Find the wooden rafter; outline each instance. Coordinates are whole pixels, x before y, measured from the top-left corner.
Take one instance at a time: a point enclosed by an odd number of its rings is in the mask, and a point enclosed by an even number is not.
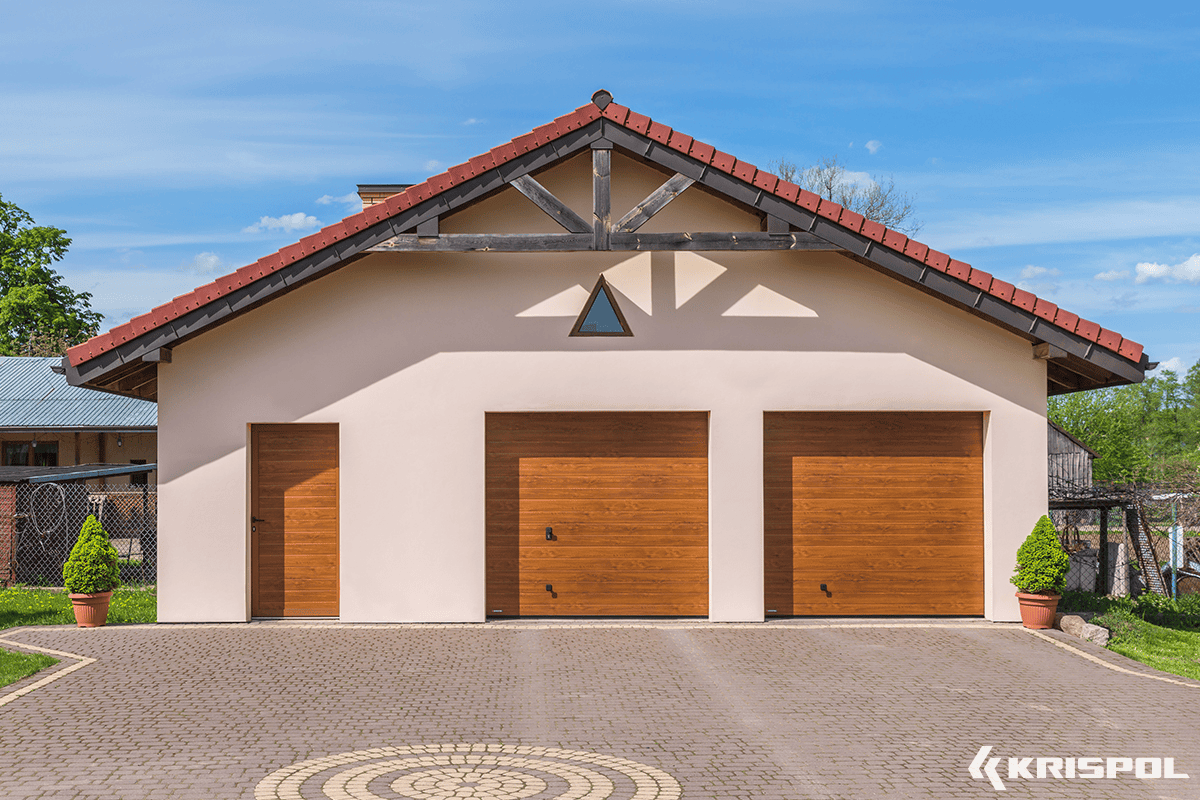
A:
[[[695,180],[680,173],[676,173],[661,186],[639,203],[613,226],[613,233],[633,233],[685,190],[693,184]]]
[[[569,232],[578,234],[592,232],[593,228],[574,211],[530,176],[523,175],[511,180],[511,185]]]

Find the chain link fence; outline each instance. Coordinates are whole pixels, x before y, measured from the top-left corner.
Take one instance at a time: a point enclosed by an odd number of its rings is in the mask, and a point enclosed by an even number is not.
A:
[[[110,485],[99,487],[77,484],[43,483],[17,486],[14,518],[16,544],[11,573],[17,583],[38,586],[61,586],[63,566],[88,515],[96,515],[119,554],[122,583],[129,585],[148,585],[156,582],[157,531],[157,487],[153,485]]]
[[[1126,497],[1116,500],[1111,496],[1097,499],[1097,504],[1108,504],[1107,519],[1102,508],[1056,508],[1050,512],[1062,544],[1070,558],[1066,589],[1115,596],[1136,596],[1147,591],[1170,596],[1200,593],[1200,493],[1156,491],[1154,487],[1142,486],[1128,492]]]

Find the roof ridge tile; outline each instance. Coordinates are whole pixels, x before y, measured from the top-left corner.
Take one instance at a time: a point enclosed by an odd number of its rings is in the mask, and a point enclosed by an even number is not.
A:
[[[604,118],[623,125],[627,117],[630,113],[630,109],[614,102],[610,102],[602,111],[602,115]]]

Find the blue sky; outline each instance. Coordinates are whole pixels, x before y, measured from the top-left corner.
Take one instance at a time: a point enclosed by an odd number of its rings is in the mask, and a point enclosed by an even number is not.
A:
[[[65,228],[75,242],[59,269],[74,289],[90,291],[107,328],[260,257],[356,209],[343,199],[360,183],[414,183],[581,105],[601,86],[626,105],[762,167],[782,157],[803,165],[834,154],[852,171],[888,177],[917,201],[921,240],[1145,344],[1151,359],[1185,369],[1200,357],[1200,13],[1184,3],[806,3],[608,2],[600,4],[457,2],[290,2],[12,4],[6,11],[0,59],[0,194],[33,214],[38,223]]]

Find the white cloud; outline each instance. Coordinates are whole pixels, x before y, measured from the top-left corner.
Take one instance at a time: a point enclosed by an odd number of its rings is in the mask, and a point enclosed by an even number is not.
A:
[[[1112,269],[1095,275],[1093,279],[1104,281],[1114,281],[1120,279],[1129,277],[1131,273],[1127,270],[1122,270]]]
[[[1021,279],[1026,281],[1045,276],[1057,276],[1061,274],[1060,270],[1053,268],[1048,268],[1032,265],[1028,265],[1022,269],[1020,275]]]
[[[468,126],[477,124],[481,121],[475,118],[474,118],[470,118],[466,120],[461,124]]]
[[[428,160],[424,165],[424,170],[431,172],[440,168],[441,162],[437,160]]]
[[[1197,253],[1179,264],[1169,265],[1147,262],[1136,264],[1136,283],[1145,283],[1152,280],[1161,279],[1171,282],[1181,281],[1192,283],[1200,283],[1200,253]]]
[[[314,229],[321,225],[320,221],[310,215],[306,215],[302,211],[279,217],[262,216],[258,222],[242,229],[242,233],[256,233],[267,231],[295,232]]]
[[[188,272],[203,276],[205,275],[224,274],[232,270],[217,254],[210,252],[201,252],[195,256],[191,262],[183,267]]]
[[[1174,357],[1160,361],[1158,366],[1155,371],[1161,375],[1162,372],[1169,370],[1178,373],[1184,372],[1186,368],[1183,360],[1179,357]]]
[[[866,149],[873,155],[882,147],[882,143],[877,140],[869,140],[865,145]]]
[[[349,213],[356,213],[362,210],[362,201],[357,192],[352,192],[345,195],[336,197],[327,194],[320,197],[315,202],[323,205],[340,204],[344,204]]]

